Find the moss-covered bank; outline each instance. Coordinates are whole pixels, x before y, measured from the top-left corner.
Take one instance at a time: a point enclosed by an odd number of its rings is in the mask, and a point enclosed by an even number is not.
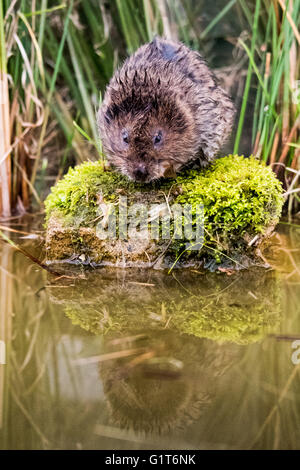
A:
[[[123,176],[113,172],[104,170],[100,162],[89,162],[69,170],[68,174],[54,187],[46,200],[47,250],[49,260],[66,260],[86,263],[121,266],[151,266],[162,267],[171,266],[180,255],[180,265],[198,265],[211,259],[218,262],[227,260],[239,266],[248,265],[254,254],[255,246],[271,232],[279,219],[283,203],[282,188],[271,169],[253,157],[247,158],[229,155],[217,161],[207,169],[199,171],[191,170],[179,175],[176,179],[165,180],[146,185],[133,183]],[[169,210],[162,220],[171,214],[170,240],[166,239],[153,240],[147,226],[134,238],[120,239],[117,225],[115,237],[104,240],[99,238],[97,231],[107,218],[104,207],[108,202],[119,213],[119,202],[126,197],[129,209],[134,203],[153,204],[165,204]],[[175,231],[173,214],[170,209],[174,204],[189,205],[195,224],[197,207],[202,204],[204,208],[204,245],[201,250],[186,250],[186,242],[191,241],[185,238],[177,239],[173,236]]]

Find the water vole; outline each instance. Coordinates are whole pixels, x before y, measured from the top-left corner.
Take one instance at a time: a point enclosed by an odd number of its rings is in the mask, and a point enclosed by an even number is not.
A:
[[[195,160],[201,166],[205,166],[213,159],[231,131],[234,113],[234,105],[224,90],[219,86],[213,73],[199,53],[191,50],[183,44],[156,37],[152,42],[142,46],[126,60],[122,67],[116,71],[107,88],[103,102],[97,116],[97,122],[104,149],[109,163],[132,180],[148,182],[163,177],[173,176],[183,167]]]

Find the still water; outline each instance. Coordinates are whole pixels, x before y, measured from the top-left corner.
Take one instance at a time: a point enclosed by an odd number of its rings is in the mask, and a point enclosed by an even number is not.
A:
[[[300,226],[281,224],[269,247],[263,254],[273,269],[258,269],[235,273],[206,273],[174,269],[170,275],[157,271],[86,269],[58,266],[61,276],[48,273],[12,247],[1,242],[0,279],[1,296],[0,339],[2,364],[0,368],[0,449],[300,449],[300,364],[300,348],[295,342],[300,335]],[[32,253],[42,257],[42,241],[25,238],[13,233],[13,240]],[[26,232],[28,226],[17,227]]]

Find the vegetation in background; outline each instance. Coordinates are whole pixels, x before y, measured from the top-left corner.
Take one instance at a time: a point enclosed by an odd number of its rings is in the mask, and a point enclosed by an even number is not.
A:
[[[286,2],[282,0],[275,1],[265,0],[256,0],[256,6],[254,14],[245,2],[241,0],[240,4],[252,28],[251,42],[250,47],[243,39],[238,40],[246,52],[249,59],[249,63],[238,127],[233,151],[238,153],[240,135],[247,107],[250,85],[253,77],[257,88],[252,130],[252,143],[253,153],[264,161],[271,164],[276,173],[283,175],[284,168],[288,167],[287,179],[289,183],[293,180],[292,186],[289,191],[296,200],[290,200],[289,208],[290,212],[294,203],[300,200],[295,191],[291,193],[300,175],[299,170],[299,164],[300,148],[299,144],[300,130],[300,83],[299,79],[300,61],[299,49],[300,43],[299,23],[300,13],[300,2],[291,0]]]
[[[252,121],[252,147],[248,150],[274,166],[277,172],[284,165],[290,168],[285,174],[290,196],[289,210],[297,208],[299,167],[299,111],[300,107],[298,74],[299,70],[299,32],[300,0],[220,0],[213,6],[208,6],[207,2],[190,0],[101,0],[56,2],[52,0],[1,0],[0,17],[1,56],[0,123],[4,138],[0,141],[1,203],[0,208],[2,216],[8,217],[12,210],[19,214],[28,209],[32,200],[40,204],[51,185],[61,176],[68,166],[90,159],[103,158],[95,122],[95,111],[99,105],[103,91],[116,66],[130,53],[157,34],[182,40],[205,55],[210,63],[214,63],[217,44],[221,37],[232,49],[232,62],[220,72],[227,84],[236,82],[237,68],[249,64],[245,82],[241,108],[232,151],[238,153],[242,137],[249,132],[249,113]],[[253,119],[250,104],[254,94],[255,100]],[[216,8],[210,15],[210,8]]]

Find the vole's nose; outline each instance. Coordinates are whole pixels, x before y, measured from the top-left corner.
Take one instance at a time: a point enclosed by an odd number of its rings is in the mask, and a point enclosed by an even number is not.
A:
[[[137,181],[145,181],[148,175],[148,171],[146,167],[143,163],[141,163],[135,168],[134,172],[134,176]]]

